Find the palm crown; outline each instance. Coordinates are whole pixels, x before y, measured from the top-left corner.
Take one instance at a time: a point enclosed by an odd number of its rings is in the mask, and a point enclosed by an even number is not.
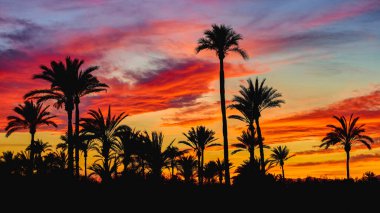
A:
[[[51,125],[57,127],[56,123],[51,119],[57,117],[50,114],[47,110],[50,106],[43,107],[43,105],[39,103],[36,104],[31,101],[25,101],[23,106],[21,104],[14,108],[14,112],[15,112],[20,116],[8,116],[7,118],[9,122],[5,129],[7,132],[6,137],[10,136],[13,132],[24,129],[29,129],[30,133],[34,134],[39,126],[44,125]]]
[[[359,117],[354,118],[352,114],[348,122],[344,116],[339,117],[335,116],[332,116],[339,122],[340,126],[336,126],[331,124],[327,125],[327,127],[332,128],[331,132],[327,133],[326,137],[322,139],[322,143],[320,147],[328,148],[333,145],[339,144],[343,145],[346,151],[350,151],[351,147],[354,142],[359,142],[366,146],[369,150],[371,148],[370,144],[374,142],[372,138],[368,136],[363,134],[366,130],[362,127],[366,126],[363,124],[359,126],[356,125]]]
[[[239,47],[239,40],[242,40],[242,36],[234,31],[231,27],[224,25],[219,25],[213,24],[211,30],[204,31],[204,37],[198,40],[198,45],[196,48],[196,52],[198,53],[203,50],[211,50],[215,51],[218,57],[222,59],[230,52],[235,52],[241,55],[244,59],[248,59],[248,55],[244,50]]]

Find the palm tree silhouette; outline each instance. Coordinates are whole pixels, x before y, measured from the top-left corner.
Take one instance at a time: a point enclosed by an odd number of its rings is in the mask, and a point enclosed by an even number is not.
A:
[[[73,69],[76,79],[72,82],[75,88],[74,100],[75,110],[75,125],[74,144],[78,144],[80,144],[79,135],[79,127],[80,115],[79,106],[81,97],[91,94],[107,90],[105,89],[108,88],[108,85],[100,82],[96,77],[91,74],[95,71],[100,67],[96,66],[92,66],[82,71],[79,70],[81,66],[84,62],[83,60],[74,59],[74,64],[77,63],[76,69]],[[76,145],[75,148],[76,175],[79,177],[79,145]]]
[[[168,146],[166,152],[168,159],[169,162],[168,167],[171,172],[171,177],[173,180],[174,176],[174,169],[178,167],[178,161],[177,163],[178,158],[187,152],[187,150],[184,150],[180,151],[178,147],[176,147],[171,144],[172,145]]]
[[[128,170],[128,166],[130,163],[132,154],[137,153],[137,151],[138,147],[141,140],[141,132],[137,130],[133,129],[133,131],[130,127],[126,126],[119,131],[118,139],[119,139],[116,143],[116,147],[118,154],[122,159],[122,163],[124,167],[124,172],[122,173],[127,174]]]
[[[76,75],[81,65],[78,59],[71,60],[71,58],[67,57],[64,64],[62,61],[51,61],[50,67],[43,65],[40,66],[43,72],[40,74],[33,75],[33,79],[41,79],[47,81],[50,85],[50,89],[44,89],[34,90],[24,95],[24,99],[37,99],[39,103],[50,100],[54,100],[55,102],[54,106],[59,109],[64,105],[65,109],[67,113],[67,123],[68,127],[67,130],[68,152],[68,170],[70,174],[74,174],[74,143],[73,139],[72,118],[72,114],[74,107],[74,99],[76,92],[75,84],[77,76]]]
[[[220,146],[220,144],[218,143],[213,143],[218,139],[214,137],[215,133],[213,130],[208,129],[204,126],[197,126],[196,128],[192,127],[188,132],[189,133],[183,133],[183,135],[188,139],[185,141],[181,141],[178,143],[184,144],[190,147],[195,153],[198,159],[198,181],[201,186],[203,182],[203,174],[204,156],[204,152],[206,148],[216,146]]]
[[[184,178],[185,183],[192,183],[195,175],[195,171],[197,167],[199,169],[197,160],[193,156],[189,155],[185,156],[181,156],[178,160],[178,166],[179,164],[178,170],[179,174]]]
[[[151,176],[153,180],[157,181],[161,180],[162,170],[164,168],[168,165],[170,160],[168,155],[168,151],[169,147],[171,147],[174,142],[174,140],[169,144],[165,150],[162,150],[164,141],[164,135],[160,132],[152,132],[150,137],[149,132],[145,132],[143,139],[145,143],[147,146],[146,161],[151,170]]]
[[[28,129],[31,136],[31,141],[30,146],[34,148],[34,142],[35,142],[34,138],[38,127],[45,125],[49,126],[50,125],[57,127],[56,123],[51,119],[57,117],[50,114],[47,110],[50,106],[43,107],[43,105],[39,103],[36,104],[31,101],[25,101],[23,105],[19,105],[12,110],[19,115],[17,116],[7,116],[8,124],[5,129],[6,133],[6,137],[9,137],[13,132],[25,129]],[[34,162],[34,153],[32,148],[30,158],[30,163],[29,174],[33,174]]]
[[[94,149],[95,145],[94,141],[87,137],[85,134],[81,133],[80,133],[78,138],[79,142],[79,144],[76,144],[79,146],[79,150],[83,153],[84,161],[84,175],[86,179],[87,177],[87,163],[88,153],[89,151]],[[76,166],[79,168],[79,165]]]
[[[224,149],[224,159],[226,164],[225,167],[226,172],[225,173],[226,185],[230,186],[230,176],[228,164],[228,142],[227,121],[226,116],[225,97],[224,58],[231,52],[235,52],[241,55],[244,59],[248,59],[248,55],[244,50],[239,47],[239,41],[242,40],[242,36],[234,31],[231,27],[223,25],[219,25],[213,24],[211,30],[204,31],[204,37],[198,40],[198,45],[196,48],[196,54],[204,50],[210,50],[215,52],[219,59],[220,67],[220,88],[221,106],[223,127]]]
[[[218,174],[218,179],[220,184],[224,183],[223,182],[224,168],[224,162],[222,161],[218,158],[216,161]]]
[[[339,123],[340,126],[337,126],[330,124],[326,126],[332,129],[322,140],[320,147],[324,147],[327,150],[330,146],[338,144],[343,146],[346,153],[346,165],[347,179],[351,178],[350,177],[349,165],[350,155],[351,148],[353,143],[361,143],[369,149],[371,149],[370,143],[374,143],[374,140],[369,136],[363,134],[366,130],[362,127],[366,126],[363,124],[359,126],[356,125],[360,117],[353,118],[353,114],[351,114],[350,118],[347,123],[347,119],[343,116],[339,117],[333,116]]]
[[[100,180],[104,183],[108,183],[112,180],[112,176],[115,175],[116,175],[118,166],[121,164],[115,156],[113,156],[108,159],[108,162],[106,162],[104,158],[99,159],[94,162],[89,168],[92,172],[90,173],[89,178],[90,178],[95,175],[96,175],[102,179]],[[100,162],[100,163],[97,162],[101,161]]]
[[[99,158],[98,162],[100,159],[105,173],[103,174],[102,180],[107,181],[111,180],[111,177],[114,171],[114,166],[118,167],[119,163],[116,158],[112,164],[112,166],[110,161],[113,157],[115,153],[117,140],[123,129],[126,128],[126,125],[119,125],[128,115],[123,112],[118,115],[112,116],[111,112],[111,108],[109,105],[107,117],[104,116],[100,108],[96,111],[91,109],[89,112],[90,117],[81,119],[82,134],[83,134],[87,137],[85,138],[94,142],[94,149],[99,155],[95,156]],[[99,167],[94,164],[91,170]]]
[[[274,163],[276,165],[280,165],[282,172],[282,179],[285,180],[284,166],[284,162],[289,159],[295,156],[296,155],[290,155],[289,157],[289,150],[287,146],[277,146],[272,149],[272,153],[270,156],[270,161]]]
[[[254,148],[258,142],[255,136],[256,132],[253,124],[255,120],[254,107],[254,103],[253,99],[254,95],[254,89],[252,84],[249,84],[247,88],[243,85],[240,85],[240,92],[239,90],[240,95],[235,95],[233,98],[233,104],[230,105],[229,108],[237,110],[242,115],[232,115],[228,118],[236,119],[244,122],[247,124],[249,132],[243,132],[241,138],[237,138],[243,143],[236,144],[235,145],[236,148],[240,148],[244,149],[248,148],[250,155],[250,160],[253,160],[254,156]],[[239,139],[241,139],[245,139],[244,143],[243,141]],[[245,148],[240,147],[242,144]],[[237,149],[240,150],[242,149]]]
[[[204,176],[208,184],[212,184],[215,183],[215,178],[218,174],[218,170],[217,163],[214,161],[210,161],[205,165],[204,172]]]
[[[252,99],[253,109],[253,113],[256,126],[257,136],[258,134],[258,140],[260,151],[260,157],[261,169],[262,173],[265,173],[265,165],[264,148],[263,139],[261,131],[259,119],[263,110],[271,108],[280,107],[285,101],[281,99],[282,95],[275,89],[271,87],[266,86],[265,83],[266,79],[262,79],[261,83],[257,77],[254,84],[251,79],[247,79],[248,86],[244,89],[251,95],[250,99]],[[241,88],[244,88],[242,85]]]
[[[11,151],[3,151],[1,156],[0,157],[0,173],[3,174],[14,174],[17,167],[21,166],[19,165],[17,165],[17,156]]]
[[[230,153],[233,155],[242,151],[248,151],[250,155],[249,159],[252,161],[254,160],[254,147],[257,146],[258,146],[258,141],[254,136],[255,132],[252,136],[251,132],[246,131],[242,131],[241,135],[237,137],[237,139],[239,142],[240,143],[235,143],[231,145],[232,147],[237,148]]]
[[[33,147],[30,145],[25,149],[28,151],[30,151],[30,153],[34,153],[34,157],[35,165],[37,169],[37,173],[39,174],[44,173],[47,168],[44,168],[44,163],[42,155],[43,153],[52,151],[51,147],[52,147],[48,142],[44,142],[41,140],[37,140],[36,142],[35,140]]]

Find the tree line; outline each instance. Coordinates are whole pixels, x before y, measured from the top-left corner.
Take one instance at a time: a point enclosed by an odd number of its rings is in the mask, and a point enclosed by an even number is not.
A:
[[[58,173],[80,178],[80,158],[82,152],[84,159],[84,177],[95,176],[104,182],[108,182],[121,175],[136,175],[158,181],[162,179],[163,170],[168,169],[171,179],[179,178],[188,183],[194,183],[197,176],[197,184],[220,182],[230,186],[230,169],[232,165],[229,161],[229,147],[226,108],[234,109],[238,114],[227,116],[231,119],[236,119],[246,124],[246,128],[237,139],[238,143],[230,144],[235,148],[230,154],[235,154],[246,150],[249,154],[249,159],[236,169],[237,174],[249,173],[255,176],[267,176],[269,169],[276,165],[281,166],[281,178],[285,179],[284,162],[295,155],[290,155],[289,150],[286,146],[278,146],[271,149],[271,153],[269,158],[265,158],[265,149],[270,149],[268,145],[264,144],[264,138],[260,124],[260,120],[266,109],[281,107],[285,103],[280,92],[267,84],[265,79],[247,80],[246,84],[240,86],[239,94],[233,97],[232,104],[226,107],[225,98],[224,59],[231,53],[237,53],[244,59],[248,59],[248,55],[244,49],[240,48],[239,41],[244,38],[227,25],[212,25],[211,29],[205,31],[203,37],[197,41],[196,53],[206,50],[215,52],[220,64],[220,92],[222,120],[223,144],[217,143],[214,131],[202,125],[194,127],[183,134],[186,140],[177,142],[184,145],[188,148],[181,151],[172,141],[164,148],[164,136],[162,132],[150,132],[137,130],[122,124],[128,113],[112,114],[110,105],[106,114],[100,109],[88,111],[87,117],[80,118],[80,105],[82,98],[88,95],[105,91],[110,87],[101,81],[93,74],[100,67],[92,66],[82,70],[83,60],[67,58],[63,61],[51,61],[50,66],[40,65],[41,73],[34,75],[32,79],[43,80],[48,84],[46,88],[33,90],[24,95],[25,102],[14,108],[15,115],[7,116],[8,124],[5,129],[7,137],[17,131],[28,129],[31,136],[30,144],[26,150],[16,154],[12,152],[4,152],[2,157],[2,166],[7,172],[28,175],[51,173]],[[350,150],[353,143],[359,142],[371,148],[370,144],[374,142],[372,138],[364,134],[364,125],[357,126],[358,117],[354,118],[352,114],[348,122],[344,116],[339,117],[333,116],[340,122],[338,126],[328,125],[331,130],[322,141],[321,147],[329,148],[331,145],[342,144],[347,154],[346,162],[347,178],[350,178],[349,171]],[[35,138],[36,130],[42,126],[49,126],[58,127],[54,121],[55,116],[48,111],[50,106],[46,102],[53,103],[53,107],[64,110],[67,117],[67,133],[61,137],[62,143],[58,144],[54,152],[49,144]],[[223,146],[223,160],[211,161],[205,164],[204,155],[206,149],[215,146]],[[91,150],[95,152],[95,161],[88,169],[92,172],[87,176],[87,162],[88,154]],[[255,157],[255,151],[258,147],[259,157]],[[122,164],[123,171],[118,170]]]

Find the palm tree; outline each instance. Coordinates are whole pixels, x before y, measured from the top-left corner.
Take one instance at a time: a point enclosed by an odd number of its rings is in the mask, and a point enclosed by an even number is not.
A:
[[[196,168],[198,168],[198,163],[196,159],[193,156],[189,155],[187,156],[181,156],[178,160],[178,164],[179,166],[178,171],[180,175],[184,178],[185,183],[189,183],[193,182],[193,180],[195,173]]]
[[[218,170],[217,163],[214,161],[210,161],[205,165],[204,172],[204,176],[208,184],[216,183],[215,182],[215,178],[218,174]]]
[[[166,152],[168,159],[169,163],[168,167],[171,172],[171,177],[173,180],[174,176],[174,169],[178,167],[178,163],[177,161],[179,157],[183,155],[183,154],[187,152],[187,150],[180,151],[179,148],[172,145],[171,145],[167,147],[167,151]]]
[[[241,55],[244,59],[248,59],[248,55],[244,50],[239,47],[239,41],[242,40],[242,36],[234,31],[231,27],[223,25],[219,25],[213,24],[211,30],[204,31],[204,37],[198,40],[198,45],[196,48],[196,54],[204,50],[209,50],[214,51],[219,59],[220,67],[220,91],[221,103],[222,119],[223,127],[224,149],[224,159],[226,164],[225,167],[226,172],[225,173],[226,185],[230,185],[230,176],[228,164],[228,144],[227,121],[226,116],[225,97],[224,58],[231,52],[235,52]]]
[[[18,114],[18,116],[7,116],[8,124],[5,129],[7,132],[5,137],[9,137],[13,132],[25,129],[28,129],[31,136],[31,141],[30,146],[34,148],[34,139],[37,128],[44,125],[48,126],[51,125],[57,127],[56,123],[51,119],[57,116],[51,115],[47,110],[50,106],[43,107],[43,105],[39,103],[36,104],[31,101],[25,101],[23,106],[21,104],[14,108],[14,112]],[[34,162],[34,155],[33,150],[31,150],[30,161],[30,167],[29,174],[33,174]]]
[[[350,153],[351,149],[353,143],[361,143],[369,149],[371,149],[370,143],[374,143],[374,140],[369,136],[363,134],[366,130],[362,127],[366,126],[363,124],[359,126],[356,125],[360,117],[353,118],[353,114],[351,114],[350,118],[347,123],[347,119],[343,116],[339,117],[333,116],[339,123],[340,126],[336,126],[331,124],[327,125],[327,127],[331,128],[331,131],[327,133],[326,137],[323,138],[320,147],[324,147],[327,150],[330,146],[338,144],[343,146],[346,153],[346,165],[347,179],[351,178],[350,177],[349,168]]]
[[[39,174],[43,173],[45,169],[43,163],[44,165],[42,154],[43,153],[52,151],[51,148],[52,146],[47,142],[43,142],[42,140],[38,140],[34,142],[34,146],[32,148],[30,145],[25,149],[28,151],[30,151],[30,153],[34,153],[34,157],[35,165]]]
[[[81,66],[84,62],[83,60],[78,61],[78,59],[74,59],[74,63],[79,63],[74,70],[73,68],[74,74],[76,79],[72,83],[75,88],[74,100],[75,110],[75,125],[74,144],[78,144],[75,147],[76,176],[79,177],[79,150],[80,150],[79,146],[80,142],[79,137],[79,126],[80,116],[79,110],[80,98],[86,95],[104,91],[108,88],[108,84],[100,83],[96,77],[91,74],[95,71],[100,67],[96,66],[92,66],[88,68],[83,71],[79,70]]]
[[[202,185],[203,181],[203,174],[204,156],[204,152],[206,148],[216,146],[220,146],[220,144],[218,143],[213,143],[218,139],[214,137],[215,133],[213,130],[208,129],[204,126],[197,126],[196,128],[192,127],[188,132],[189,133],[183,133],[187,140],[185,141],[181,141],[178,143],[184,144],[190,147],[195,153],[198,159],[198,180],[200,185]]]
[[[42,73],[34,75],[32,79],[41,79],[47,81],[50,85],[50,89],[44,89],[34,90],[24,95],[24,99],[37,99],[39,103],[50,100],[54,100],[55,102],[54,106],[59,109],[64,106],[65,110],[67,113],[67,123],[68,159],[68,170],[70,174],[73,174],[74,162],[74,143],[73,139],[72,118],[72,114],[74,107],[74,99],[76,94],[76,90],[75,85],[79,68],[81,64],[78,59],[71,60],[71,58],[67,57],[64,64],[62,61],[51,61],[50,67],[41,64]]]
[[[217,170],[219,182],[221,185],[223,181],[224,171],[225,171],[224,168],[224,161],[222,161],[218,158],[216,161]],[[229,168],[231,169],[233,167],[231,161],[229,164]]]
[[[245,148],[239,147],[241,145],[234,144],[236,148],[240,148],[245,149],[246,147],[250,154],[250,160],[253,160],[254,156],[254,147],[258,144],[255,135],[256,134],[254,126],[255,117],[254,112],[254,104],[253,100],[254,94],[254,90],[252,84],[247,87],[240,85],[240,92],[239,90],[240,95],[235,95],[233,98],[233,104],[230,105],[229,108],[237,110],[241,115],[232,115],[228,118],[236,119],[244,122],[247,124],[249,132],[243,132],[241,138],[246,140],[240,144]]]
[[[102,179],[100,180],[104,183],[108,183],[110,182],[112,178],[112,174],[116,174],[117,173],[117,169],[120,163],[116,157],[110,157],[108,160],[108,162],[105,161],[105,159],[99,159],[92,164],[89,168],[89,169],[94,172],[90,173],[89,178],[90,178],[95,175],[96,175]],[[97,163],[100,161],[102,163]]]
[[[280,107],[286,101],[280,99],[283,95],[275,89],[271,87],[266,86],[265,83],[266,79],[262,80],[261,83],[257,77],[254,84],[251,79],[247,79],[248,87],[243,90],[250,91],[246,94],[249,94],[253,97],[251,97],[253,105],[253,113],[256,126],[256,129],[258,137],[257,137],[259,145],[260,150],[260,154],[261,172],[265,174],[265,167],[264,162],[265,164],[264,150],[263,137],[261,131],[259,119],[263,110],[271,108]]]
[[[127,127],[119,124],[128,116],[123,112],[118,115],[111,116],[111,108],[109,105],[107,117],[104,116],[100,108],[96,111],[91,109],[89,112],[90,117],[81,119],[82,134],[86,136],[87,139],[94,142],[94,149],[99,155],[95,156],[103,163],[102,167],[106,173],[105,172],[106,177],[102,176],[106,181],[110,180],[112,175],[114,171],[113,166],[118,166],[119,164],[116,159],[112,166],[110,161],[113,155],[116,148],[118,137],[121,133],[122,129]],[[93,168],[97,167],[93,165]]]
[[[239,143],[235,143],[231,145],[232,147],[236,148],[235,150],[231,152],[232,155],[245,150],[249,152],[250,156],[250,161],[253,161],[254,159],[254,147],[257,146],[258,146],[258,141],[254,136],[255,132],[252,136],[251,132],[246,131],[242,131],[241,135],[238,138],[237,136],[237,141],[238,139]]]
[[[128,165],[130,164],[132,155],[137,152],[137,149],[141,139],[141,132],[134,129],[133,130],[129,127],[125,125],[125,128],[121,129],[119,133],[118,138],[119,139],[116,144],[116,148],[119,155],[122,159],[122,164],[123,162],[124,169],[123,173],[127,175],[128,169]]]
[[[285,180],[284,167],[284,162],[289,159],[295,156],[296,155],[293,155],[289,156],[289,149],[286,147],[288,146],[277,146],[272,149],[272,153],[270,156],[270,161],[274,163],[276,165],[280,165],[282,172],[282,179]]]
[[[93,149],[95,148],[95,142],[94,144],[92,139],[91,141],[85,134],[79,134],[79,150],[83,153],[84,157],[84,175],[86,179],[87,177],[87,164],[88,152]],[[79,167],[79,165],[76,166]]]
[[[159,181],[161,178],[162,173],[162,169],[166,167],[169,163],[168,149],[171,147],[174,142],[174,139],[165,150],[162,150],[164,141],[164,135],[160,132],[152,132],[150,137],[149,132],[145,132],[143,139],[144,140],[147,147],[146,152],[147,150],[146,157],[146,161],[151,170],[151,176],[155,181]]]
[[[14,156],[14,152],[10,151],[3,151],[2,154],[2,156],[0,156],[0,172],[2,172],[2,174],[14,174],[14,173],[17,168],[15,167],[19,166],[17,164],[17,159],[15,154]]]

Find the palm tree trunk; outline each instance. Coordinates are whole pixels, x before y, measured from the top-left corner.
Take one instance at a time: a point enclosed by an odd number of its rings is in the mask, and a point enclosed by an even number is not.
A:
[[[76,177],[79,178],[79,167],[80,169],[79,162],[79,118],[80,120],[79,113],[79,102],[77,99],[75,102],[75,134],[74,138],[75,148],[75,162],[76,166],[75,169]]]
[[[34,141],[35,133],[31,133],[31,143],[30,148],[31,146],[30,155],[30,164],[29,175],[33,175],[34,165]]]
[[[74,151],[73,146],[73,138],[72,119],[72,108],[71,110],[67,110],[68,122],[68,129],[67,133],[68,137],[68,171],[70,175],[73,175],[74,162],[73,155],[74,154],[73,151]]]
[[[171,177],[173,180],[174,176],[174,161],[172,158],[171,165]]]
[[[223,142],[224,149],[225,177],[225,182],[227,186],[230,186],[230,180],[229,165],[228,154],[229,156],[228,149],[228,141],[227,122],[226,114],[225,99],[225,88],[224,69],[223,58],[219,56],[220,66],[220,90],[221,104],[222,118],[223,130],[223,134],[224,144]]]
[[[84,156],[84,166],[85,178],[87,178],[87,153],[85,153]]]
[[[249,129],[252,139],[252,146],[250,150],[249,149],[250,157],[250,161],[251,163],[254,162],[254,148],[255,144],[254,137],[254,127],[252,122],[250,125],[249,123]]]
[[[282,171],[282,179],[285,180],[284,168],[283,164],[281,167]]]
[[[203,184],[204,174],[203,175],[204,169],[204,150],[202,150],[201,157],[201,171],[200,169],[201,175],[201,184]]]
[[[202,179],[201,164],[201,155],[196,156],[198,157],[198,181],[199,185],[202,185]]]
[[[351,179],[350,178],[350,174],[349,165],[350,155],[349,151],[346,151],[346,155],[347,157],[346,162],[346,166],[347,180]]]
[[[259,122],[259,118],[256,118],[255,120],[256,126],[258,137],[259,146],[260,150],[260,157],[261,171],[264,175],[265,173],[265,165],[264,158],[265,160],[264,155],[264,150],[262,137],[261,130]]]

